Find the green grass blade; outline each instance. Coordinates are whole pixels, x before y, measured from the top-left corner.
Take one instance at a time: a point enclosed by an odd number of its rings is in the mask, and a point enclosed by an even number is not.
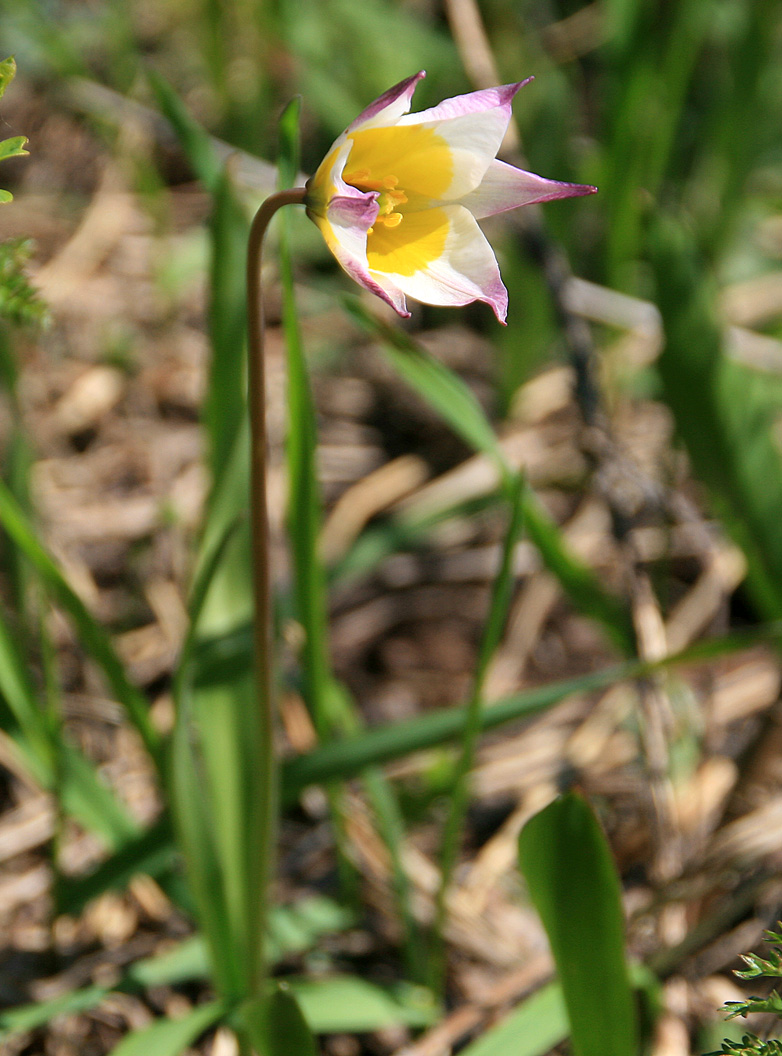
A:
[[[512,488],[514,472],[507,462],[496,435],[477,400],[462,379],[429,355],[400,329],[386,324],[371,314],[354,298],[345,298],[344,302],[351,317],[367,332],[377,339],[392,365],[408,384],[439,413],[445,422],[472,448],[489,456],[497,467],[503,488],[507,491]],[[547,567],[556,576],[572,602],[582,613],[603,623],[614,642],[627,654],[634,654],[634,637],[629,610],[619,599],[604,589],[592,571],[572,554],[561,533],[539,504],[531,489],[525,489],[524,514],[529,537],[538,548]]]
[[[387,762],[411,753],[446,743],[460,736],[466,720],[466,708],[459,706],[425,714],[402,723],[374,728],[346,739],[340,743],[326,745],[290,761],[283,766],[282,781],[283,803],[292,803],[307,785],[339,778],[345,779],[353,776],[366,766]],[[782,644],[782,621],[723,637],[704,641],[655,663],[631,660],[598,671],[553,683],[506,697],[484,708],[481,713],[481,730],[492,729],[506,722],[547,709],[574,694],[598,691],[623,680],[645,677],[653,673],[683,664],[697,663],[744,650],[763,642]]]
[[[659,220],[653,232],[654,261],[666,343],[658,363],[666,400],[674,415],[677,431],[686,445],[695,473],[709,488],[710,496],[730,533],[746,555],[749,564],[748,583],[755,602],[766,617],[782,617],[782,535],[779,531],[779,519],[782,508],[782,459],[773,433],[782,400],[782,386],[725,356],[721,328],[716,317],[716,292],[685,226],[670,219]]]
[[[519,862],[532,900],[542,920],[548,936],[568,1014],[574,1056],[637,1056],[639,1039],[635,1011],[624,952],[624,920],[619,879],[604,835],[590,807],[578,794],[571,793],[555,801],[529,821],[519,838]]]
[[[344,779],[354,776],[365,767],[387,762],[417,751],[443,744],[460,737],[467,719],[467,706],[459,706],[428,713],[406,721],[372,729],[339,742],[325,745],[284,765],[282,776],[283,803],[292,803],[307,785],[339,778]],[[507,697],[484,708],[480,715],[481,730],[488,730],[511,720],[538,713],[558,703],[570,695],[598,690],[622,680],[636,676],[647,667],[639,662],[627,662],[597,672],[554,683]]]
[[[522,531],[524,480],[519,476],[513,484],[509,522],[505,537],[500,568],[494,582],[488,615],[479,650],[472,694],[466,709],[465,725],[461,735],[461,754],[455,768],[454,781],[441,842],[440,859],[441,879],[437,898],[435,934],[442,937],[447,914],[447,895],[456,865],[463,828],[470,797],[469,774],[473,766],[476,749],[481,730],[481,716],[484,705],[484,684],[489,665],[500,643],[513,591],[513,556]],[[444,945],[439,939],[434,970],[438,990],[444,985],[446,967]]]
[[[540,503],[532,489],[527,485],[524,498],[524,515],[527,534],[539,551],[546,567],[559,581],[573,605],[583,614],[601,623],[611,641],[625,655],[634,655],[636,651],[635,633],[629,607],[623,600],[601,586],[593,571],[572,553],[560,530]]]
[[[211,353],[208,384],[203,414],[210,442],[212,478],[218,479],[229,456],[246,412],[244,357],[246,322],[245,283],[244,269],[249,225],[244,211],[235,193],[228,168],[223,169],[212,192],[213,210],[210,225],[209,329]]]
[[[0,482],[0,522],[7,534],[28,560],[42,581],[47,591],[68,615],[78,632],[80,643],[102,670],[118,702],[124,706],[130,720],[136,728],[153,759],[158,760],[160,739],[150,720],[146,698],[130,681],[107,633],[89,612],[85,605],[68,583],[52,558],[39,542],[28,520],[4,483]]]
[[[49,791],[58,793],[62,809],[87,829],[101,837],[108,848],[115,849],[138,832],[138,826],[110,789],[101,779],[94,767],[80,751],[67,741],[59,728],[53,729],[29,677],[27,665],[0,615],[0,693],[18,728],[17,738],[9,731],[16,744],[24,744],[22,758],[33,778]]]
[[[57,912],[75,916],[81,913],[89,901],[110,890],[124,890],[135,875],[142,873],[159,879],[170,871],[178,860],[169,814],[165,814],[149,828],[140,833],[134,833],[119,846],[116,851],[91,872],[82,876],[64,876],[60,878],[57,891]]]
[[[183,708],[181,703],[172,740],[171,790],[172,810],[178,841],[187,865],[188,880],[198,912],[198,917],[209,948],[216,986],[221,995],[235,998],[241,995],[242,985],[238,950],[234,949],[221,866],[214,836],[215,822],[212,803],[208,799],[208,787],[203,774],[189,711]]]
[[[205,1032],[216,1025],[226,1015],[226,1007],[223,1002],[218,1000],[195,1008],[180,1019],[174,1020],[165,1019],[157,1020],[149,1026],[126,1035],[112,1051],[111,1056],[179,1056]]]
[[[112,791],[103,781],[90,761],[74,746],[64,739],[59,744],[58,772],[55,786],[63,812],[100,837],[110,850],[121,847],[138,834],[139,826]]]
[[[527,999],[497,1025],[488,1030],[462,1051],[462,1056],[545,1056],[568,1036],[569,1025],[561,988],[558,983],[549,983]]]
[[[321,503],[316,468],[316,420],[297,312],[290,247],[290,209],[280,217],[281,232],[279,262],[283,299],[283,325],[286,345],[288,376],[288,394],[286,455],[289,483],[289,499],[287,524],[292,554],[296,615],[304,633],[304,641],[301,654],[306,698],[316,730],[321,738],[328,737],[339,717],[328,713],[330,697],[328,688],[331,677],[328,649],[325,575],[318,551],[318,542],[321,524]],[[301,100],[294,100],[286,109],[280,121],[281,145],[280,182],[284,189],[291,186],[298,169],[298,123]]]
[[[173,88],[154,69],[148,68],[147,75],[160,109],[172,126],[193,170],[205,189],[211,193],[216,194],[223,172],[223,165],[214,147],[208,134],[191,115]]]
[[[495,434],[474,394],[457,375],[427,353],[401,329],[387,324],[368,311],[357,298],[347,296],[342,299],[344,307],[353,320],[368,334],[382,343],[382,348],[394,368],[407,383],[432,406],[457,434],[475,450],[485,453],[495,461],[504,482],[508,482],[513,473],[500,448]]]

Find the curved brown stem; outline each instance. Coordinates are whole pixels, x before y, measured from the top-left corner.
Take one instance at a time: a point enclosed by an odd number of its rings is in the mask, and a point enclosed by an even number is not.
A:
[[[251,470],[251,524],[254,606],[254,665],[258,712],[258,729],[261,757],[258,761],[258,809],[260,816],[260,844],[258,852],[264,865],[264,874],[258,895],[261,917],[261,944],[265,930],[267,891],[273,857],[276,821],[276,788],[273,740],[275,705],[272,596],[266,478],[267,449],[264,344],[264,323],[261,275],[263,239],[270,221],[279,208],[289,204],[302,204],[305,200],[305,188],[296,188],[275,193],[263,202],[253,219],[248,240],[247,274],[248,366],[248,398],[251,440],[250,460]],[[259,953],[259,973],[264,974],[263,949]]]

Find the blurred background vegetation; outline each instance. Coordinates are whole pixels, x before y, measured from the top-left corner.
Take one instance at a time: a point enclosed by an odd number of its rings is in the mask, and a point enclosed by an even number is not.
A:
[[[0,138],[28,136],[30,157],[4,159],[0,179],[15,201],[0,206],[0,524],[0,992],[2,1044],[8,1053],[231,1053],[253,1033],[254,890],[252,749],[244,718],[252,702],[244,371],[244,246],[252,211],[277,184],[313,170],[346,123],[387,87],[423,68],[414,110],[477,87],[535,77],[514,102],[515,125],[505,157],[547,177],[598,185],[598,195],[531,208],[485,223],[511,297],[507,329],[481,304],[458,312],[419,305],[404,325],[350,286],[301,210],[277,226],[267,258],[272,509],[281,691],[282,823],[268,956],[276,976],[287,980],[324,1054],[542,1056],[572,1037],[577,1054],[633,1051],[635,1027],[610,1045],[593,1022],[579,1039],[567,1019],[540,923],[540,878],[515,866],[521,827],[560,792],[576,784],[595,806],[621,878],[643,1050],[672,1056],[714,1048],[734,1027],[719,1021],[718,1005],[742,995],[730,973],[780,915],[779,623],[782,618],[782,7],[774,0],[316,0],[0,0],[0,59],[14,54],[19,72],[0,103]],[[284,998],[277,1014],[289,1052],[308,1052],[309,1036]],[[615,937],[573,941],[582,966],[617,957]],[[554,920],[577,909],[565,887],[554,899]],[[612,1009],[598,974],[585,1002]]]

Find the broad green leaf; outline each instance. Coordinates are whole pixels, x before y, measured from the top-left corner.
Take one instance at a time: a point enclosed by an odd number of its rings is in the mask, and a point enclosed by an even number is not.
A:
[[[570,792],[533,817],[522,830],[519,841],[519,860],[529,893],[546,929],[566,1005],[574,1056],[636,1056],[638,1049],[638,1027],[625,957],[624,922],[619,879],[604,835],[589,805],[578,795]]]
[[[16,63],[14,57],[10,57],[0,61],[0,99],[13,79],[16,73]]]
[[[0,141],[0,161],[14,157],[27,155],[29,152],[24,149],[28,141],[27,137],[21,136],[17,136]]]
[[[239,1017],[256,1051],[267,1056],[317,1056],[316,1042],[294,996],[285,982],[276,985],[271,994],[264,999],[257,999],[240,1010]]]
[[[225,1005],[220,1001],[213,1001],[195,1008],[180,1019],[175,1020],[165,1019],[158,1020],[149,1026],[126,1035],[112,1051],[111,1056],[179,1056],[204,1033],[215,1025],[224,1017],[226,1010]]]
[[[427,1027],[438,1018],[439,1012],[430,992],[422,987],[405,985],[390,989],[378,986],[361,977],[352,975],[333,975],[322,979],[290,978],[287,982],[300,1007],[311,1030],[316,1033],[363,1033],[401,1024],[414,1028]]]
[[[768,379],[729,359],[724,352],[722,330],[716,316],[717,291],[698,255],[693,238],[682,224],[663,218],[654,227],[653,247],[659,299],[665,334],[665,346],[658,362],[665,398],[674,415],[677,432],[684,441],[696,475],[707,485],[713,504],[748,560],[748,584],[755,602],[766,617],[782,617],[782,535],[778,529],[782,503],[782,459],[774,434],[782,403],[782,390]]]
[[[462,1051],[462,1056],[544,1056],[567,1038],[569,1027],[567,1013],[559,983],[549,983],[524,1001],[512,1012]]]

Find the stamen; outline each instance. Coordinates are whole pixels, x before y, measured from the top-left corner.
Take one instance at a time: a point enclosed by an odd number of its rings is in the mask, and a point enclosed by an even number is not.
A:
[[[390,228],[396,228],[403,220],[403,214],[398,211],[398,207],[408,202],[408,197],[402,190],[398,190],[399,178],[393,175],[388,175],[380,179],[374,179],[368,167],[347,172],[343,172],[343,180],[357,189],[365,192],[370,191],[379,192],[376,200],[378,208],[378,215],[374,224],[381,223]],[[374,226],[367,229],[367,236],[371,235],[374,230]]]

